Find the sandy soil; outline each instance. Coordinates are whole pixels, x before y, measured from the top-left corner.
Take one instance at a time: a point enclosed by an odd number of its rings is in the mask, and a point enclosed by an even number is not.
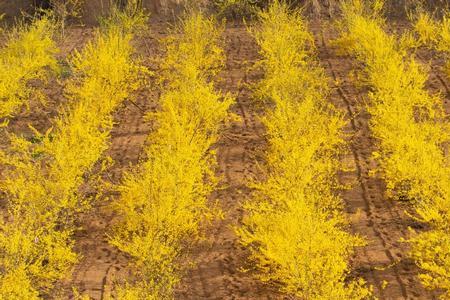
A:
[[[247,70],[258,60],[258,54],[255,42],[243,26],[229,27],[225,32],[227,61],[226,68],[221,76],[222,80],[220,87],[223,91],[230,92],[237,96],[236,101],[232,111],[240,116],[243,121],[234,123],[228,131],[224,132],[221,139],[217,145],[218,155],[219,171],[224,189],[214,194],[213,201],[218,199],[225,214],[225,219],[217,223],[209,230],[206,241],[193,251],[192,256],[198,265],[188,273],[177,294],[177,299],[277,299],[282,298],[273,287],[264,285],[255,280],[252,275],[252,267],[246,260],[248,253],[239,243],[234,233],[233,227],[239,225],[243,215],[242,204],[250,195],[251,191],[246,185],[251,178],[257,178],[261,176],[258,165],[264,162],[263,154],[266,148],[265,131],[258,118],[263,112],[257,108],[251,97],[251,93],[246,85],[254,83],[263,75],[255,71]],[[241,269],[250,269],[243,273]]]
[[[409,236],[408,226],[420,231],[424,228],[406,215],[405,211],[410,211],[408,203],[394,201],[385,197],[385,186],[382,180],[368,173],[377,168],[377,164],[371,157],[371,153],[376,150],[376,142],[371,136],[368,124],[370,117],[365,108],[367,101],[367,91],[356,88],[356,82],[349,80],[349,73],[360,67],[353,59],[336,55],[329,45],[329,41],[336,35],[327,28],[314,28],[319,46],[319,57],[331,78],[339,83],[335,88],[330,100],[335,105],[346,113],[349,122],[345,131],[349,136],[350,154],[342,159],[350,160],[354,170],[353,172],[343,172],[340,177],[343,183],[355,183],[353,188],[342,193],[352,224],[352,231],[366,238],[368,245],[359,249],[352,262],[355,275],[361,276],[374,287],[374,294],[381,299],[435,299],[437,296],[425,290],[418,281],[417,275],[419,270],[411,260],[406,257],[408,245],[399,241]]]
[[[227,63],[217,87],[238,97],[232,111],[242,117],[242,122],[235,122],[223,134],[217,145],[218,174],[222,179],[223,188],[212,195],[211,200],[218,200],[225,214],[225,218],[213,224],[208,230],[205,241],[192,250],[191,257],[196,264],[186,275],[176,292],[176,299],[291,299],[278,293],[275,285],[263,284],[254,279],[252,267],[246,260],[248,253],[238,242],[232,227],[240,225],[243,214],[241,205],[250,195],[251,191],[246,185],[249,179],[262,176],[258,166],[264,163],[264,152],[267,147],[265,131],[258,118],[263,114],[262,108],[256,105],[246,84],[257,82],[262,75],[257,71],[248,69],[258,58],[258,48],[244,26],[230,24],[225,32]],[[384,183],[378,178],[369,176],[369,172],[377,167],[370,155],[377,147],[368,127],[369,116],[364,107],[367,91],[350,80],[349,73],[360,67],[352,58],[337,56],[328,42],[336,35],[329,27],[315,22],[312,27],[318,47],[318,57],[329,75],[333,90],[329,100],[346,114],[348,125],[345,129],[348,137],[349,151],[343,158],[354,170],[340,173],[342,183],[353,183],[352,188],[341,193],[351,221],[351,231],[367,238],[368,246],[359,249],[351,262],[353,271],[351,276],[362,276],[373,286],[375,295],[381,299],[437,299],[437,293],[432,293],[424,289],[417,280],[418,269],[411,260],[407,258],[408,245],[399,240],[408,237],[408,226],[420,231],[425,229],[404,213],[411,208],[407,202],[397,202],[386,198]],[[94,299],[107,299],[111,294],[112,282],[117,278],[129,275],[129,258],[108,244],[106,233],[116,218],[108,207],[117,195],[111,192],[105,194],[101,201],[96,203],[91,211],[80,218],[80,229],[75,236],[76,249],[82,256],[71,277],[58,286],[54,295],[67,299],[73,298],[72,287]],[[143,121],[144,113],[156,109],[160,92],[151,79],[149,85],[138,93],[136,100],[126,101],[115,117],[116,125],[112,133],[111,146],[108,153],[116,163],[105,175],[105,179],[113,183],[119,183],[123,172],[138,162],[151,126]],[[51,80],[44,88],[50,103],[44,108],[24,112],[12,121],[10,131],[28,133],[27,124],[31,124],[40,130],[48,128],[58,106],[64,102],[61,83]],[[167,25],[159,22],[151,25],[151,32],[136,40],[136,47],[145,64],[157,72],[157,60],[164,55],[157,40],[167,34]],[[450,111],[448,81],[440,68],[444,59],[429,51],[421,51],[417,56],[424,62],[431,62],[431,74],[428,86],[431,92],[442,92],[447,111]],[[92,30],[87,28],[75,28],[68,31],[67,38],[61,45],[61,57],[82,46],[92,35]],[[332,82],[341,82],[337,87]]]

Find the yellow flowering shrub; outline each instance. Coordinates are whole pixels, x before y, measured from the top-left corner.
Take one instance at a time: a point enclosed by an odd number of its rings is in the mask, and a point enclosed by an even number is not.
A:
[[[415,20],[413,27],[415,33],[417,34],[420,44],[425,45],[436,44],[439,30],[438,26],[435,21],[429,13],[423,11],[419,11],[417,15],[418,16],[414,16]]]
[[[443,19],[439,25],[439,40],[437,48],[440,51],[446,52],[448,55],[450,52],[450,13],[447,13],[443,18]],[[448,74],[450,77],[450,72]]]
[[[114,27],[118,30],[128,33],[132,33],[138,35],[148,30],[148,14],[144,11],[142,0],[128,0],[126,1],[110,1],[110,12],[108,16],[104,18],[101,16],[99,20],[102,27],[110,28]]]
[[[197,12],[188,17],[182,19],[175,32],[184,32],[180,37],[175,33],[164,40],[166,47],[167,55],[162,65],[163,74],[162,79],[166,83],[173,88],[188,85],[187,80],[191,81],[194,84],[199,81],[206,81],[216,75],[222,68],[224,64],[224,54],[220,42],[220,36],[223,28],[218,28],[215,20],[211,18],[206,18]],[[208,39],[203,35],[208,34]]]
[[[433,230],[421,234],[410,240],[413,246],[411,253],[411,257],[415,260],[418,266],[426,272],[419,275],[420,279],[425,286],[431,289],[445,290],[440,299],[448,299],[450,296],[450,259],[448,258],[450,246],[450,234],[448,230]]]
[[[215,9],[219,17],[234,18],[240,18],[244,19],[251,18],[257,15],[258,9],[263,6],[266,6],[268,1],[264,0],[265,1],[257,0],[213,0],[212,2]]]
[[[122,219],[117,225],[111,238],[111,243],[134,258],[137,277],[135,281],[116,286],[117,299],[172,299],[174,286],[180,281],[184,264],[180,261],[185,253],[185,248],[201,236],[200,226],[215,214],[207,205],[207,198],[218,183],[214,175],[215,153],[210,147],[218,140],[219,129],[228,116],[228,109],[234,99],[217,91],[209,80],[223,63],[223,51],[219,46],[220,31],[215,25],[213,19],[209,19],[198,13],[193,13],[182,21],[177,33],[166,41],[167,55],[163,64],[164,74],[162,80],[165,85],[160,101],[160,110],[147,116],[156,124],[156,129],[148,138],[148,145],[145,149],[146,158],[131,171],[125,174],[122,184],[118,188],[120,196],[114,207]]]
[[[413,29],[420,43],[420,44],[444,53],[447,57],[447,62],[444,68],[446,73],[450,78],[450,14],[447,10],[441,21],[436,20],[428,13],[424,12],[420,12],[416,15],[414,20]]]
[[[38,296],[49,292],[54,282],[66,276],[69,269],[77,260],[77,255],[72,251],[73,242],[71,236],[75,228],[73,222],[76,213],[84,210],[90,205],[79,189],[82,184],[109,145],[109,136],[113,125],[112,114],[115,110],[139,85],[138,74],[142,68],[131,60],[132,48],[130,44],[131,37],[116,30],[111,30],[106,33],[98,34],[94,42],[89,43],[82,52],[76,52],[70,61],[74,76],[69,83],[66,91],[68,102],[54,121],[53,129],[48,130],[44,135],[36,132],[37,142],[32,142],[23,137],[10,135],[10,148],[0,152],[0,162],[2,166],[2,178],[0,188],[7,202],[8,210],[2,217],[0,223],[0,299],[36,299]]]
[[[252,258],[259,271],[257,276],[263,281],[278,282],[282,291],[304,299],[364,299],[371,295],[363,280],[348,280],[349,268],[348,261],[356,246],[365,245],[362,239],[347,232],[347,222],[342,210],[342,200],[335,194],[338,188],[337,173],[341,166],[338,157],[344,150],[344,143],[342,129],[345,123],[341,114],[325,101],[329,93],[328,79],[314,57],[313,37],[299,11],[290,11],[284,2],[274,1],[268,9],[259,13],[259,23],[254,26],[253,33],[260,47],[261,60],[259,64],[266,74],[256,88],[256,95],[261,100],[272,104],[262,120],[267,130],[269,149],[267,156],[267,178],[263,181],[252,184],[255,189],[252,200],[245,204],[247,214],[244,218],[242,227],[236,229],[242,244],[250,248]]]
[[[29,25],[20,24],[9,33],[8,39],[4,47],[0,48],[0,120],[15,115],[18,111],[29,99],[35,91],[28,84],[31,80],[36,79],[45,80],[49,74],[49,70],[57,70],[57,61],[55,57],[58,50],[53,39],[54,29],[54,25],[51,19],[45,16],[39,19],[36,19]]]
[[[449,238],[450,230],[450,159],[445,154],[450,139],[449,132],[450,126],[445,117],[441,99],[428,93],[425,87],[428,71],[405,52],[397,43],[394,37],[384,32],[382,17],[376,14],[370,15],[360,9],[362,0],[346,1],[343,6],[343,19],[344,31],[342,41],[349,41],[346,48],[365,64],[367,80],[372,89],[369,94],[370,102],[368,109],[372,117],[370,123],[372,133],[379,141],[379,149],[374,155],[380,165],[379,171],[386,183],[389,195],[395,198],[401,198],[411,200],[416,213],[416,219],[431,224],[431,231],[419,234],[410,240],[412,247],[411,255],[425,272],[420,277],[426,287],[448,289],[448,274],[450,274],[450,248],[438,247],[439,244],[444,245]]]

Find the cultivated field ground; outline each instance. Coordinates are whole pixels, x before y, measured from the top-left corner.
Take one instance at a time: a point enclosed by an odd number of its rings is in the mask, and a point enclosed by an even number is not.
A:
[[[449,130],[450,96],[449,47],[435,46],[445,39],[438,26],[450,27],[440,2],[428,25],[433,26],[428,39],[415,27],[418,17],[394,16],[376,7],[384,1],[347,0],[347,11],[335,2],[330,16],[329,2],[314,2],[300,13],[275,0],[269,6],[245,21],[227,11],[213,19],[210,10],[167,16],[153,14],[147,19],[126,23],[138,15],[123,8],[123,18],[111,18],[99,34],[97,25],[80,25],[74,20],[65,24],[63,36],[57,25],[49,36],[54,42],[55,71],[50,63],[41,67],[47,75],[0,78],[0,102],[5,103],[17,97],[19,104],[5,113],[0,107],[0,203],[2,212],[0,246],[0,299],[416,299],[450,299],[450,187]],[[0,66],[10,75],[17,60],[5,58],[11,39],[20,40],[7,19],[0,49]],[[358,36],[359,17],[379,26],[392,41],[387,55],[377,53],[385,44],[383,38],[370,39],[370,32]],[[410,59],[421,66],[417,70],[426,77],[422,86],[402,73],[414,72]],[[422,140],[436,148],[410,147],[421,138],[420,132],[430,133]],[[391,53],[397,54],[404,66],[389,68]],[[23,81],[16,92],[6,93],[16,87],[6,81]],[[411,112],[410,124],[402,128],[403,116]],[[131,50],[114,48],[117,43],[129,43]],[[382,85],[378,79],[384,77],[393,87]],[[80,157],[87,163],[65,163]],[[94,49],[91,56],[84,50],[88,44]],[[315,4],[322,8],[319,15],[313,13]],[[421,170],[433,177],[423,181]],[[74,53],[80,53],[78,66],[74,61]],[[20,51],[23,58],[29,50],[26,46]],[[437,235],[434,240],[425,235],[431,232]],[[46,242],[59,233],[58,241]],[[298,105],[312,100],[311,107]],[[387,74],[394,68],[398,75]],[[68,169],[74,175],[65,177]]]

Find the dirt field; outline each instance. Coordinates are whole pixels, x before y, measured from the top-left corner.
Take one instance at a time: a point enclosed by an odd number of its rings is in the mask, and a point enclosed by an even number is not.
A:
[[[253,278],[253,271],[246,259],[248,252],[238,243],[232,227],[240,224],[243,213],[241,205],[249,196],[251,191],[246,185],[249,179],[261,176],[258,165],[263,164],[266,147],[265,131],[258,119],[264,111],[253,102],[251,92],[246,84],[256,83],[262,74],[248,68],[258,60],[258,48],[243,24],[228,24],[225,33],[227,63],[217,87],[237,96],[236,104],[231,110],[242,117],[243,122],[236,122],[227,130],[223,132],[217,147],[219,170],[223,188],[212,195],[211,200],[219,200],[225,215],[224,220],[216,222],[208,229],[206,240],[192,250],[191,257],[197,263],[186,275],[176,293],[176,299],[291,299],[278,293],[275,285],[263,284]],[[406,256],[409,247],[399,239],[408,237],[408,227],[423,231],[420,225],[407,216],[408,203],[390,201],[385,196],[385,187],[380,179],[368,175],[377,166],[370,156],[376,146],[368,127],[369,116],[364,109],[367,91],[357,87],[348,74],[360,66],[351,57],[338,57],[328,42],[337,35],[326,23],[314,22],[312,28],[316,38],[320,60],[329,75],[333,90],[329,100],[346,114],[349,125],[345,128],[348,138],[349,154],[341,158],[355,169],[339,175],[343,183],[353,183],[353,187],[342,193],[351,222],[352,231],[365,237],[369,245],[358,250],[351,263],[354,271],[351,276],[362,276],[373,286],[375,295],[381,299],[437,299],[438,293],[432,293],[424,289],[417,279],[418,269]],[[71,278],[60,284],[55,293],[55,298],[72,299],[72,287],[94,299],[106,299],[110,295],[112,282],[117,278],[129,275],[128,264],[129,259],[107,243],[106,233],[116,218],[107,206],[117,195],[109,193],[93,206],[92,211],[82,217],[79,225],[82,229],[76,234],[76,249],[82,256],[80,263],[75,267]],[[124,106],[116,114],[116,125],[113,131],[109,154],[116,163],[104,177],[113,183],[119,183],[122,172],[138,161],[151,126],[143,121],[144,112],[156,109],[160,92],[150,81],[149,86],[139,92],[136,102],[126,101]],[[37,109],[30,113],[25,112],[11,122],[10,129],[14,132],[30,133],[27,124],[31,124],[40,130],[45,130],[50,124],[50,120],[63,100],[61,83],[51,81],[45,92],[51,100],[45,109]],[[157,60],[164,55],[157,40],[167,34],[167,23],[152,21],[151,32],[136,40],[136,47],[145,64],[157,72]],[[431,62],[430,91],[443,93],[446,110],[450,112],[448,81],[440,72],[442,58],[430,52],[420,51],[419,58],[424,62]],[[92,28],[70,28],[65,41],[61,43],[61,58],[86,43],[92,35]]]

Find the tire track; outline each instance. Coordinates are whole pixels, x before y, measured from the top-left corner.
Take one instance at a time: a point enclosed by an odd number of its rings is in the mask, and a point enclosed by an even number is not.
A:
[[[370,172],[378,167],[371,157],[371,153],[376,150],[376,142],[371,136],[368,122],[370,117],[364,109],[364,94],[356,90],[353,82],[349,82],[347,75],[352,69],[353,61],[347,58],[333,56],[326,42],[333,37],[332,33],[315,28],[316,36],[320,36],[320,58],[336,83],[338,80],[344,84],[337,86],[332,96],[332,100],[336,106],[346,111],[351,126],[346,129],[351,137],[349,141],[350,146],[352,163],[355,168],[355,172],[343,172],[341,178],[345,184],[352,181],[358,182],[352,189],[344,192],[343,196],[352,219],[352,228],[355,233],[365,236],[368,242],[367,246],[357,251],[353,264],[356,268],[355,275],[364,277],[374,288],[375,295],[381,299],[434,299],[437,297],[422,287],[417,277],[419,270],[407,256],[408,245],[399,241],[408,237],[408,226],[418,228],[419,224],[414,223],[404,212],[409,208],[407,204],[385,198],[385,186],[381,179],[371,175]]]
[[[111,204],[117,196],[115,192],[107,192],[94,203],[92,208],[89,212],[82,216],[79,225],[82,229],[75,234],[76,245],[75,250],[81,257],[79,262],[74,268],[71,278],[62,284],[62,291],[55,294],[66,299],[74,299],[73,287],[79,294],[89,296],[91,300],[110,299],[114,280],[130,276],[128,265],[130,258],[109,244],[107,235],[116,219],[116,214],[111,209]],[[113,129],[111,133],[111,145],[106,155],[110,156],[114,164],[104,175],[107,182],[114,184],[119,184],[124,171],[129,170],[131,166],[137,164],[149,132],[151,132],[151,125],[142,121],[145,112],[154,110],[158,92],[144,89],[137,95],[136,106],[129,101],[125,101],[122,108],[117,112],[114,118],[118,124]]]
[[[81,295],[88,295],[92,300],[109,299],[112,292],[112,285],[116,278],[128,276],[128,257],[112,246],[108,242],[107,234],[116,217],[110,206],[115,197],[114,193],[107,195],[103,195],[99,201],[95,203],[91,211],[82,217],[80,224],[83,229],[75,234],[76,244],[75,251],[81,255],[81,260],[75,267],[70,281],[65,283],[65,297],[72,299],[74,294],[70,291],[74,286]],[[127,106],[116,115],[115,119],[122,121],[112,130],[111,146],[108,152],[115,164],[109,172],[106,179],[114,184],[118,184],[123,173],[132,164],[136,164],[150,128],[148,124],[142,123],[143,112],[130,104],[126,104]],[[138,103],[143,107],[149,108],[149,101],[141,94]]]
[[[209,229],[206,242],[194,250],[192,255],[197,265],[185,277],[177,293],[176,299],[277,299],[282,298],[279,294],[253,277],[252,272],[242,272],[241,268],[252,268],[247,261],[248,252],[239,243],[234,233],[233,227],[241,223],[243,215],[242,203],[249,197],[251,190],[245,185],[251,177],[260,175],[257,166],[258,154],[266,148],[262,125],[257,118],[257,112],[253,109],[248,89],[243,85],[247,80],[252,82],[257,78],[258,74],[250,74],[247,79],[245,62],[254,62],[257,58],[258,49],[243,25],[226,29],[227,51],[227,66],[222,75],[223,81],[219,87],[224,91],[237,94],[237,104],[231,109],[242,118],[242,122],[234,122],[224,133],[217,145],[217,158],[219,166],[218,174],[222,179],[223,189],[218,191],[212,198],[220,201],[220,205],[225,215],[224,219],[217,222]]]

